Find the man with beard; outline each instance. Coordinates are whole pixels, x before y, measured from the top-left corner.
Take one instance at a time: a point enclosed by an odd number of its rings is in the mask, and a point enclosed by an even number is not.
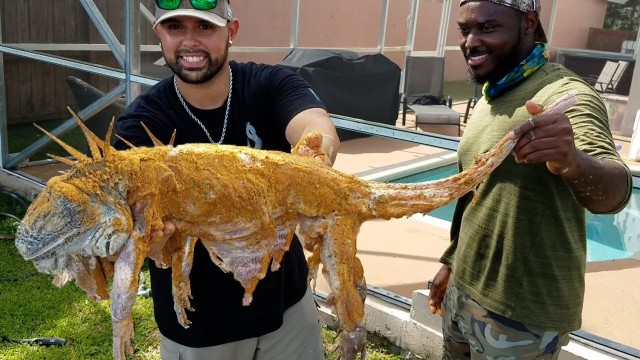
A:
[[[167,65],[175,75],[162,80],[136,99],[117,121],[117,135],[137,146],[152,146],[151,140],[142,127],[142,121],[158,139],[168,144],[176,129],[175,144],[194,143],[228,144],[288,152],[307,131],[317,130],[323,134],[322,148],[330,157],[322,160],[329,164],[334,160],[339,144],[335,128],[323,105],[303,79],[296,74],[277,66],[229,61],[227,57],[229,48],[238,34],[239,20],[233,17],[229,0],[156,0],[156,20],[154,30],[159,38]],[[232,360],[269,359],[324,359],[318,311],[308,284],[308,268],[301,244],[294,239],[278,271],[268,273],[258,284],[250,306],[242,306],[244,290],[231,273],[225,273],[213,263],[206,249],[198,241],[190,274],[193,312],[187,314],[191,324],[187,330],[179,324],[174,309],[171,284],[171,268],[161,269],[150,263],[151,285],[155,316],[161,335],[161,355],[163,359],[228,359]],[[175,225],[166,221],[164,231],[165,239],[175,231]],[[119,139],[114,146],[122,149],[128,146]]]
[[[470,193],[458,200],[451,229],[451,244],[440,259],[443,265],[433,280],[429,295],[431,310],[443,314],[444,359],[555,359],[569,339],[568,333],[581,327],[586,257],[585,209],[595,213],[615,213],[625,207],[631,192],[630,172],[615,149],[604,104],[593,88],[561,65],[548,62],[546,38],[539,19],[540,0],[461,0],[459,17],[460,45],[473,81],[483,84],[483,96],[476,106],[458,147],[459,165],[462,170],[471,165],[476,155],[486,151],[508,132],[519,139],[514,150],[514,157],[506,159],[482,184],[474,195]],[[573,92],[578,100],[565,114],[543,114],[542,108]]]

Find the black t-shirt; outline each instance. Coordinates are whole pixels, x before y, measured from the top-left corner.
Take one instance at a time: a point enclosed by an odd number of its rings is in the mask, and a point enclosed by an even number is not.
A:
[[[266,277],[258,283],[250,306],[241,306],[244,290],[231,274],[222,272],[211,260],[207,251],[199,241],[196,247],[190,279],[193,298],[191,303],[196,312],[186,312],[192,323],[187,330],[179,324],[175,313],[171,287],[171,269],[159,269],[150,261],[151,284],[155,316],[160,332],[166,337],[180,344],[191,347],[207,347],[263,335],[281,327],[283,312],[301,299],[307,288],[308,268],[302,248],[298,240],[294,239],[289,250],[282,260],[280,269],[275,272],[268,271]],[[223,143],[289,152],[291,148],[285,137],[286,126],[295,115],[307,109],[325,107],[302,78],[291,71],[278,66],[250,63],[238,63],[231,61],[233,79],[231,104],[226,132]],[[138,146],[152,146],[151,140],[140,124],[141,120],[162,143],[168,143],[174,130],[176,134],[175,144],[209,142],[202,128],[187,113],[177,97],[173,83],[174,78],[170,77],[159,82],[137,98],[118,119],[116,133],[126,140]],[[213,110],[201,110],[188,105],[190,110],[203,124],[215,142],[220,140],[227,101],[221,107]],[[113,145],[120,150],[129,147],[117,139]]]

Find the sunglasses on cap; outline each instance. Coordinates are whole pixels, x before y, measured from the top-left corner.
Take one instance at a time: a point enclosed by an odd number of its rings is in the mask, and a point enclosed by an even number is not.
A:
[[[218,0],[189,0],[193,8],[197,10],[211,10],[216,8]],[[182,1],[183,0],[155,0],[156,5],[161,9],[166,10],[173,10],[178,9]]]

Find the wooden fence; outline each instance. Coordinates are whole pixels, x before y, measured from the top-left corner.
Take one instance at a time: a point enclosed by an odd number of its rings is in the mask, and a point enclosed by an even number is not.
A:
[[[66,105],[73,106],[75,102],[66,82],[68,75],[80,78],[103,91],[107,91],[118,84],[118,80],[11,55],[4,54],[4,69],[7,111],[7,121],[11,124],[67,117]],[[0,0],[0,21],[2,25],[2,43],[9,44],[101,44],[106,43],[82,5],[76,0],[19,0]],[[124,10],[122,0],[96,0],[96,5],[120,42],[124,44]],[[121,68],[110,50],[100,51],[47,51],[45,53],[116,68]],[[141,18],[141,44],[145,45],[158,44],[157,39],[146,19]],[[154,62],[162,55],[158,53],[142,53],[142,62]],[[153,12],[153,0],[143,0],[144,4]]]
[[[587,45],[587,49],[602,51],[617,52],[621,52],[623,42],[626,40],[631,41],[635,41],[637,32],[630,30],[610,30],[595,28],[590,28]]]

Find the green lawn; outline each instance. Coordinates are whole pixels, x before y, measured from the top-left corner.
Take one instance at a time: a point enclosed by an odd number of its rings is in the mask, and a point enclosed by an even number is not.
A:
[[[5,216],[0,216],[0,336],[14,340],[44,337],[53,337],[65,339],[67,343],[61,347],[49,347],[4,341],[0,343],[0,359],[7,360],[41,359],[60,360],[112,359],[111,350],[112,336],[109,309],[109,301],[93,302],[87,300],[85,293],[72,283],[60,289],[51,284],[52,276],[37,273],[32,263],[25,261],[18,253],[13,240],[18,221]],[[153,317],[152,302],[149,298],[138,297],[133,310],[135,329],[135,340],[134,346],[137,359],[159,359],[159,337]],[[370,336],[368,352],[370,360],[399,360],[405,358],[391,353],[398,352],[396,348],[374,336]],[[0,213],[10,213],[22,218],[25,209],[19,205],[15,206],[8,195],[0,194]],[[327,350],[334,347],[335,332],[325,328],[323,335]],[[335,354],[331,353],[326,359],[335,359]]]
[[[7,133],[8,145],[9,153],[19,153],[40,138],[47,136],[31,124],[12,124],[8,126]],[[84,136],[80,128],[76,127],[63,136],[61,139],[68,144],[82,152],[86,152],[88,147]],[[29,159],[32,161],[48,159],[47,153],[50,153],[62,156],[68,156],[67,152],[58,145],[52,142],[39,152]],[[39,123],[37,124],[49,132],[61,124],[65,119],[59,119]]]

